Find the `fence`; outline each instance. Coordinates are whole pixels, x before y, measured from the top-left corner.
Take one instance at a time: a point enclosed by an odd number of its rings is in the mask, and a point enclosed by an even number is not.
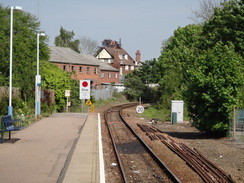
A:
[[[233,113],[233,119],[230,120],[229,130],[229,134],[234,140],[239,141],[243,141],[244,143],[244,109],[239,109],[235,110],[234,108]]]
[[[98,100],[102,99],[105,100],[112,97],[113,92],[115,89],[115,88],[111,86],[107,86],[107,88],[99,90],[95,89],[92,89],[91,91],[91,95],[94,96],[95,99]]]

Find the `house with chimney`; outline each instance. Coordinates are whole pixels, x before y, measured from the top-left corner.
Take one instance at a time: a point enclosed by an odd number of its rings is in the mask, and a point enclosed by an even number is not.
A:
[[[95,55],[96,58],[102,62],[107,64],[113,67],[118,70],[119,70],[120,82],[123,82],[125,75],[132,71],[136,69],[140,66],[141,60],[141,54],[139,50],[136,51],[135,56],[135,60],[129,55],[127,51],[123,49],[121,43],[119,43],[115,41],[111,41],[108,45],[104,47],[100,47],[100,48]]]
[[[61,69],[67,72],[71,73],[71,77],[72,79],[81,80],[90,80],[92,88],[100,89],[103,88],[103,85],[108,85],[112,83],[117,84],[119,84],[119,70],[107,64],[100,61],[92,55],[88,55],[80,54],[74,51],[70,48],[62,47],[50,46],[50,57],[49,62],[55,64]]]

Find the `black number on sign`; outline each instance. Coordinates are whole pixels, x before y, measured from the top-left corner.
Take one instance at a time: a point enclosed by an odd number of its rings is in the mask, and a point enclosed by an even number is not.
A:
[[[137,106],[136,110],[138,114],[139,113],[143,113],[144,111],[144,107],[142,106]]]

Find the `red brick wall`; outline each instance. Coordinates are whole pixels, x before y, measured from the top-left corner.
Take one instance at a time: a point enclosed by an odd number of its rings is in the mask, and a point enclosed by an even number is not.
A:
[[[60,69],[64,70],[64,65],[65,67],[65,71],[70,72],[74,71],[74,73],[71,77],[72,79],[81,80],[89,79],[93,80],[92,85],[92,87],[99,86],[102,84],[100,83],[110,83],[114,82],[115,83],[119,83],[119,71],[100,71],[99,67],[98,66],[80,65],[69,64],[59,63],[54,63],[54,64],[58,65]],[[82,67],[82,72],[80,72],[80,67]],[[87,68],[89,67],[89,73],[87,69]],[[94,69],[96,69],[96,73],[95,71]],[[117,77],[116,79],[116,75],[117,73]]]
[[[125,68],[126,66],[124,65],[119,66],[123,69],[123,74],[127,74],[133,71],[132,69],[131,71],[131,67],[129,64],[127,67],[127,71]],[[134,71],[137,67],[134,66]]]
[[[110,83],[114,82],[115,83],[119,83],[119,72],[111,71],[102,71],[100,77],[100,82],[103,83]],[[116,79],[116,75],[117,73],[117,77]]]
[[[70,72],[72,72],[73,70],[74,74],[70,77],[73,79],[79,80],[83,80],[88,79],[93,80],[92,86],[94,87],[96,85],[100,83],[99,80],[99,68],[98,66],[82,65],[66,64],[58,63],[54,63],[59,66],[60,69],[64,70],[64,65],[65,67],[65,71]],[[80,67],[82,67],[82,70],[80,70]],[[89,72],[88,70],[89,68]],[[96,72],[95,70],[96,68]]]

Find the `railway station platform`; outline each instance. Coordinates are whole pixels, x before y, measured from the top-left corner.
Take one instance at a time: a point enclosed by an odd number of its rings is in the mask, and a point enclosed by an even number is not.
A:
[[[4,143],[0,144],[0,182],[7,183],[79,183],[92,183],[105,182],[100,129],[100,116],[96,113],[57,113],[47,118],[44,118],[32,124],[28,127],[18,132],[12,132],[12,140],[5,140]]]

